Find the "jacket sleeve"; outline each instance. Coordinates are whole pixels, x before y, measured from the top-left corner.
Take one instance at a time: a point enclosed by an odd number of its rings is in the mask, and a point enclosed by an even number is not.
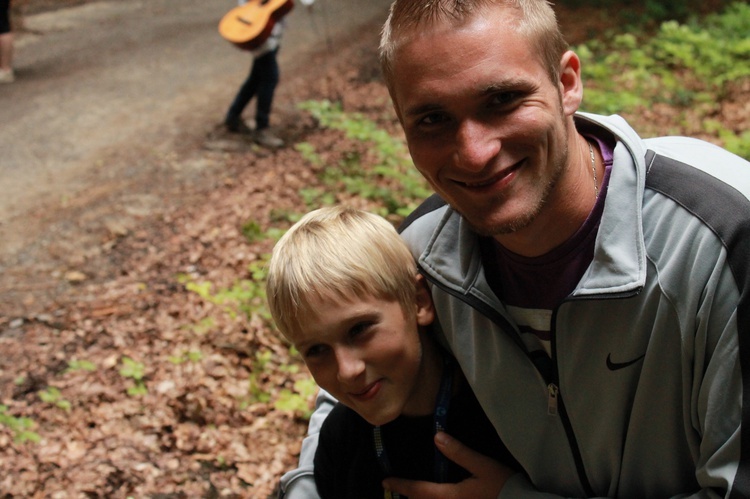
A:
[[[746,497],[750,494],[747,455],[750,450],[742,442],[750,413],[745,405],[747,401],[743,393],[747,393],[746,381],[750,372],[747,361],[750,308],[748,293],[735,289],[735,282],[740,283],[740,289],[750,290],[750,278],[737,271],[732,277],[724,277],[731,273],[724,268],[716,286],[710,282],[703,292],[706,297],[698,314],[698,328],[695,336],[696,346],[693,353],[693,382],[692,399],[694,406],[692,426],[701,436],[699,452],[696,461],[696,477],[703,490],[693,497],[718,497],[735,498]]]
[[[302,444],[298,468],[290,471],[281,477],[279,499],[320,499],[315,483],[313,463],[318,443],[319,433],[325,419],[337,401],[329,394],[321,388],[316,400],[316,407],[309,424],[307,435]]]

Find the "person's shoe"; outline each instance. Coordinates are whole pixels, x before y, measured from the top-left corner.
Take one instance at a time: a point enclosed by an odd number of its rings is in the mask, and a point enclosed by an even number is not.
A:
[[[268,129],[264,128],[255,132],[254,137],[254,141],[260,145],[271,148],[278,148],[283,146],[284,144],[283,140],[275,135]]]
[[[0,70],[0,83],[11,83],[15,81],[15,77],[14,72],[11,68],[10,70]]]
[[[238,118],[233,120],[225,120],[224,125],[225,129],[230,133],[245,135],[252,135],[253,131],[243,120]]]

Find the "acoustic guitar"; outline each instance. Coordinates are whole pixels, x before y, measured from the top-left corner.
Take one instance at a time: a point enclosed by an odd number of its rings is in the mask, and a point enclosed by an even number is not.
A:
[[[246,4],[233,8],[220,21],[218,29],[222,37],[239,48],[245,50],[252,50],[263,44],[269,37],[276,22],[291,11],[294,5],[293,0],[249,0]]]

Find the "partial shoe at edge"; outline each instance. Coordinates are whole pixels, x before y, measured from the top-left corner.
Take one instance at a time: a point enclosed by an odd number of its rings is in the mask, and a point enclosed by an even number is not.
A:
[[[0,83],[11,83],[15,81],[15,76],[14,72],[11,68],[10,70],[0,70]]]

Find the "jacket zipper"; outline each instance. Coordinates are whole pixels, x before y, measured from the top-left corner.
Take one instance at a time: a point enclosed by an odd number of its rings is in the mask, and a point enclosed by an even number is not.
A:
[[[558,416],[558,403],[557,401],[559,389],[557,385],[553,383],[549,383],[547,387],[548,391],[548,415],[553,416]]]
[[[550,323],[551,353],[552,359],[552,379],[548,387],[551,397],[554,391],[554,411],[559,417],[564,428],[581,484],[587,496],[592,497],[596,496],[590,484],[585,468],[582,456],[571,423],[564,405],[562,395],[559,388],[559,375],[557,359],[557,347],[556,343],[557,337],[556,333],[557,315],[559,309],[562,304],[559,304],[553,311]],[[563,299],[563,304],[567,301]]]
[[[497,311],[480,300],[476,299],[471,299],[466,295],[448,288],[430,278],[427,274],[423,273],[428,280],[445,292],[457,298],[487,317],[504,330],[525,353],[547,384],[548,414],[559,417],[564,428],[581,484],[587,496],[592,498],[596,495],[591,486],[587,476],[578,444],[565,408],[559,388],[558,369],[556,358],[556,344],[554,331],[551,332],[552,369],[543,369],[532,357],[509,321]],[[551,327],[554,328],[557,312],[555,308],[551,320]]]

